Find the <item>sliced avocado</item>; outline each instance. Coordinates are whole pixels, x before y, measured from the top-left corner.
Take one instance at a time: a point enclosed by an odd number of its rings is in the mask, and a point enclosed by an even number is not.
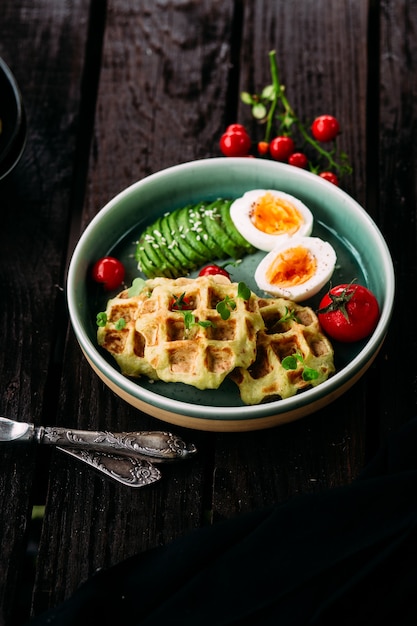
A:
[[[207,204],[203,202],[201,202],[196,205],[192,205],[187,207],[182,211],[179,219],[187,226],[189,236],[187,239],[191,246],[204,257],[204,261],[210,261],[213,257],[213,246],[203,222],[200,212],[200,209]]]
[[[201,210],[205,225],[210,236],[218,245],[219,250],[217,254],[218,258],[232,257],[233,258],[239,258],[240,255],[239,248],[231,239],[227,233],[222,222],[220,212],[218,208],[218,201],[215,201]]]
[[[154,273],[154,276],[163,276],[171,278],[175,275],[175,269],[170,261],[163,253],[162,240],[155,232],[155,224],[147,227],[141,236],[138,244],[138,248],[147,258]]]
[[[152,232],[159,246],[158,251],[159,256],[165,259],[171,270],[171,277],[175,278],[183,275],[184,271],[182,265],[173,250],[171,245],[169,245],[168,241],[164,235],[163,230],[163,224],[164,218],[160,217],[155,223]]]
[[[144,273],[147,278],[151,278],[154,277],[154,270],[153,266],[150,262],[142,246],[138,245],[136,249],[135,258],[138,264],[138,269]]]
[[[181,249],[178,245],[178,241],[177,236],[174,236],[176,231],[172,232],[170,229],[169,224],[168,214],[161,217],[159,225],[162,234],[166,241],[167,246],[177,260],[178,263],[177,268],[182,271],[180,275],[183,275],[187,273],[188,269],[189,260],[183,253]]]
[[[198,245],[206,250],[206,256],[205,261],[211,261],[223,254],[223,251],[217,240],[207,228],[205,217],[206,212],[211,206],[211,202],[200,202],[188,211],[188,218],[191,225],[190,230],[192,235],[195,235],[196,242],[191,241],[192,245]]]
[[[230,207],[234,200],[225,200],[218,204],[220,204],[219,208],[223,223],[226,231],[230,237],[242,250],[242,254],[247,253],[251,254],[255,252],[256,248],[246,240],[241,234],[236,227],[230,215]]]
[[[138,268],[144,273],[147,278],[155,278],[158,268],[149,258],[146,251],[145,247],[139,243],[136,250],[136,259],[138,263]]]
[[[177,238],[178,246],[182,253],[188,260],[187,271],[190,271],[197,268],[204,260],[200,254],[198,254],[188,241],[188,236],[187,227],[183,224],[179,222],[179,218],[180,214],[183,209],[178,209],[168,214],[168,225],[173,237]]]

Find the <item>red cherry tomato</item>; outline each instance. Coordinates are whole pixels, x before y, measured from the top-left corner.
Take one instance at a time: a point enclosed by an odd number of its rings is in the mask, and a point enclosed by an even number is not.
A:
[[[119,287],[123,282],[125,274],[125,269],[122,263],[114,257],[109,256],[99,259],[94,265],[92,271],[92,276],[95,281],[102,284],[106,290],[113,290]]]
[[[289,164],[297,167],[305,169],[306,168],[308,164],[308,160],[307,156],[303,153],[299,152],[295,152],[289,156],[288,161]]]
[[[231,157],[242,157],[247,156],[251,147],[251,139],[245,129],[241,130],[239,128],[234,130],[227,130],[222,136],[220,140],[220,149],[224,156]]]
[[[321,172],[319,175],[320,177],[337,186],[339,186],[339,181],[336,175],[332,172],[331,172],[325,171],[327,172]]]
[[[331,289],[321,300],[318,315],[319,321],[325,333],[331,338],[341,342],[354,342],[365,338],[373,332],[379,320],[379,307],[376,297],[370,290],[363,286],[351,283],[339,285]]]
[[[192,310],[196,309],[192,301],[186,296],[185,297],[185,292],[178,297],[174,296],[174,297],[171,303],[171,310],[177,311],[186,310]]]
[[[291,137],[285,136],[278,136],[270,141],[269,149],[271,156],[274,160],[283,161],[287,161],[290,156],[294,151],[294,142]]]
[[[340,131],[339,121],[334,117],[330,115],[321,115],[314,120],[311,127],[311,131],[314,137],[317,141],[324,142],[328,142],[334,140]]]
[[[230,278],[230,274],[223,268],[214,264],[205,267],[200,270],[199,275],[200,276],[221,275]]]
[[[260,156],[266,155],[269,151],[269,143],[265,141],[260,141],[258,144],[258,152]]]
[[[236,123],[232,124],[227,127],[225,132],[228,133],[236,132],[240,132],[248,134],[246,128],[241,124]]]

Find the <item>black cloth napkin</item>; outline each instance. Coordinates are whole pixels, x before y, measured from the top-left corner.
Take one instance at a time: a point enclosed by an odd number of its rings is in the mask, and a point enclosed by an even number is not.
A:
[[[417,626],[417,419],[412,419],[397,433],[392,435],[385,446],[352,484],[317,494],[300,495],[280,504],[193,531],[168,545],[136,555],[113,567],[99,572],[80,587],[68,601],[30,621],[30,626],[94,624],[141,625],[222,626],[235,624],[293,626],[320,625]]]

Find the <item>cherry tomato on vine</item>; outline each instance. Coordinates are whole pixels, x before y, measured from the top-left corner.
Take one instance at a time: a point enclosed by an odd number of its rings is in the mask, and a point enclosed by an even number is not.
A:
[[[180,297],[174,296],[171,305],[171,310],[177,311],[186,310],[193,310],[195,307],[192,301],[188,298],[187,297],[184,291],[184,293],[179,296]]]
[[[92,274],[93,280],[99,283],[102,283],[105,289],[110,291],[115,289],[121,285],[124,279],[125,273],[125,269],[122,263],[118,259],[108,256],[100,259],[95,263],[92,269]]]
[[[332,288],[321,300],[318,312],[318,319],[325,333],[330,337],[341,342],[354,342],[365,338],[373,332],[378,322],[380,313],[376,297],[370,290],[363,286],[351,283],[349,284],[342,284]]]
[[[311,131],[314,137],[317,141],[324,142],[328,142],[334,140],[340,131],[339,121],[334,117],[330,115],[321,115],[314,120],[311,127]]]
[[[319,175],[320,177],[337,186],[339,186],[339,181],[337,176],[332,172],[327,171],[325,172],[321,172]]]
[[[228,271],[223,268],[217,265],[213,264],[205,267],[200,270],[199,275],[199,276],[203,276],[220,275],[230,278],[230,275]]]
[[[234,124],[229,126],[220,139],[220,149],[224,156],[231,157],[235,157],[248,156],[251,146],[251,140],[247,132],[243,126],[238,124]]]
[[[266,155],[269,151],[269,143],[265,141],[262,141],[258,142],[258,154],[262,156]]]
[[[289,156],[288,161],[289,164],[294,166],[297,167],[304,169],[306,168],[308,164],[308,160],[307,156],[303,153],[299,152],[295,152]]]
[[[240,132],[248,134],[246,128],[241,124],[235,123],[233,124],[232,124],[227,127],[225,132],[227,133]]]
[[[287,161],[290,156],[294,151],[295,146],[292,138],[287,136],[278,136],[270,141],[269,149],[271,156],[274,160],[283,161]]]

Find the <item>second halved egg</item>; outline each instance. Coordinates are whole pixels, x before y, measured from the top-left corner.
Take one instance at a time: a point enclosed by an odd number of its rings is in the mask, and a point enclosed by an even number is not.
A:
[[[258,266],[254,277],[259,288],[272,295],[287,298],[297,302],[305,300],[314,295],[331,279],[336,263],[336,254],[331,244],[316,237],[294,237],[280,244],[265,256]]]

